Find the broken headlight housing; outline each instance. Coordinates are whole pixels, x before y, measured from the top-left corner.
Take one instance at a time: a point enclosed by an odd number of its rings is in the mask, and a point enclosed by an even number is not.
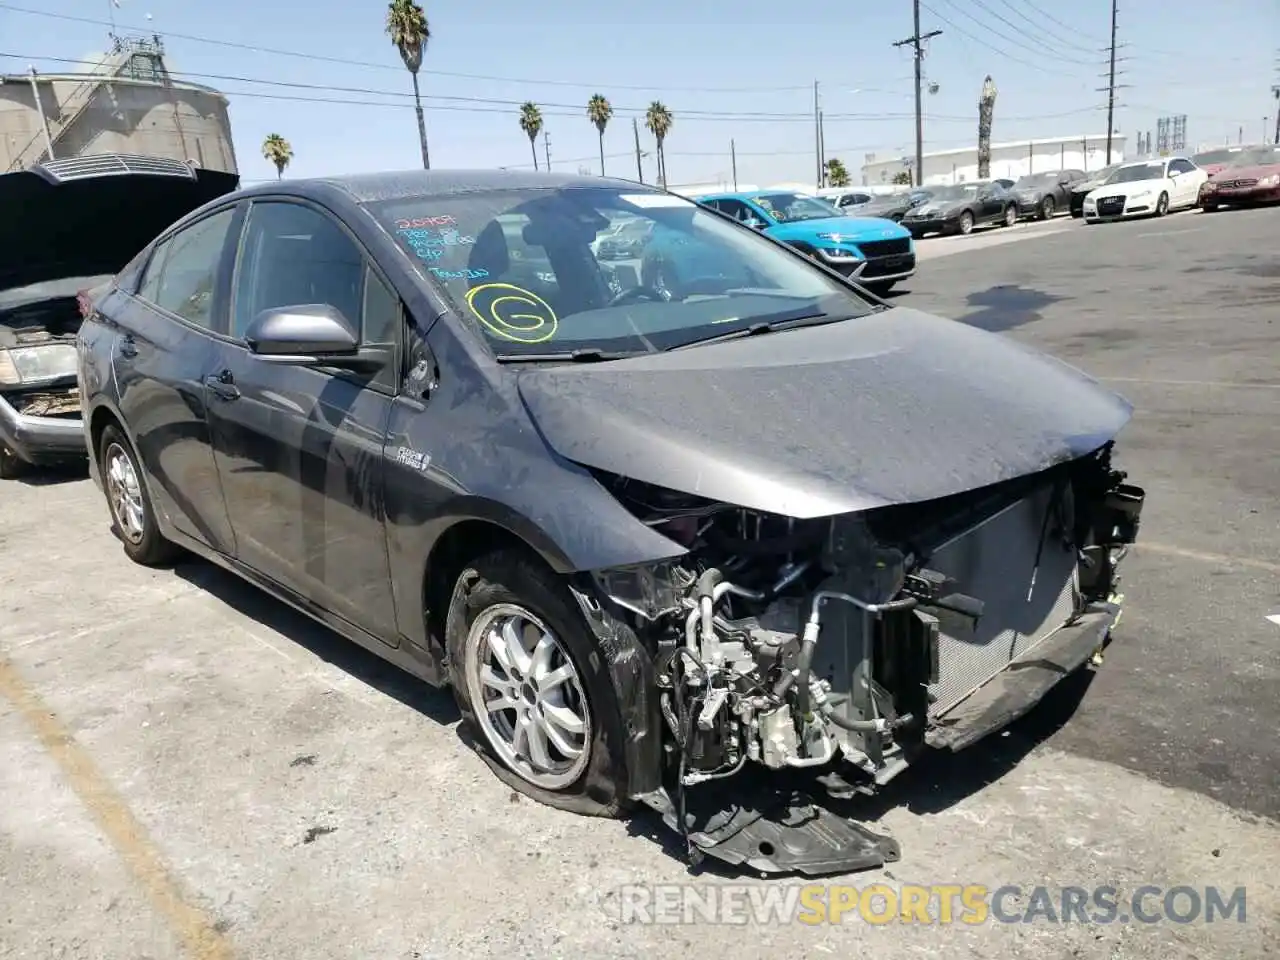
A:
[[[73,343],[48,343],[31,346],[0,349],[0,387],[26,387],[47,385],[71,377],[75,377],[77,373],[77,350]]]

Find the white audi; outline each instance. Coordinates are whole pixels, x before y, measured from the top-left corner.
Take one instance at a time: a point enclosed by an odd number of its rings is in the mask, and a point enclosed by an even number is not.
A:
[[[1148,216],[1163,216],[1172,210],[1193,207],[1197,204],[1201,185],[1208,179],[1208,174],[1184,156],[1125,163],[1119,166],[1103,184],[1090,192],[1084,200],[1083,215],[1086,222]]]

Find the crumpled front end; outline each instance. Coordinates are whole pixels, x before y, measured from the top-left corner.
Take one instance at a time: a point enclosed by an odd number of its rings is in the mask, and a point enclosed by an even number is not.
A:
[[[1119,614],[1116,569],[1135,537],[1145,494],[1111,466],[1111,443],[1090,454],[1017,479],[931,501],[802,520],[748,511],[601,474],[601,478],[639,519],[688,548],[687,556],[645,567],[595,572],[592,591],[631,625],[653,655],[662,723],[663,788],[642,797],[684,834],[690,850],[762,870],[825,872],[872,867],[897,858],[896,845],[831,812],[832,802],[875,791],[928,749],[961,750],[1030,709],[1063,676],[1099,657]]]

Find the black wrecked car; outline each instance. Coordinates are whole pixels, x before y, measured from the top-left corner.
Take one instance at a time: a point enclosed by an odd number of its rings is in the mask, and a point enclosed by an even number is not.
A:
[[[93,298],[123,266],[168,225],[206,201],[236,188],[236,175],[195,169],[187,164],[161,158],[120,155],[95,155],[51,161],[0,178],[0,299],[0,478],[13,478],[30,466],[85,460],[85,448],[76,378],[75,337]]]
[[[691,850],[757,869],[820,872],[876,865],[899,856],[894,842],[829,811],[830,797],[872,790],[932,750],[963,750],[1030,708],[1060,679],[1098,656],[1118,615],[1115,568],[1135,536],[1144,495],[1112,463],[1112,446],[1132,407],[1077,370],[1001,336],[881,302],[791,248],[663,190],[605,178],[498,172],[414,172],[263,184],[214,201],[163,233],[117,277],[79,334],[87,445],[125,553],[142,564],[166,563],[184,549],[224,566],[431,684],[452,686],[473,743],[501,780],[544,803],[585,814],[615,815],[638,803],[659,810]],[[619,219],[649,220],[721,264],[679,297],[600,264],[591,245]]]

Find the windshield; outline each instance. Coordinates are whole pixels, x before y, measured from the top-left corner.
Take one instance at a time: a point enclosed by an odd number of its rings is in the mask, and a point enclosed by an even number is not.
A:
[[[1055,185],[1060,177],[1058,172],[1029,175],[1019,178],[1014,185],[1014,189],[1034,188],[1038,188],[1051,185]]]
[[[1208,164],[1219,164],[1228,162],[1234,159],[1240,151],[1227,148],[1212,150],[1196,154],[1190,159],[1198,166],[1202,166]]]
[[[817,198],[788,193],[775,193],[752,196],[751,199],[776,221],[782,223],[837,217],[843,216],[841,211],[825,201]]]
[[[930,199],[934,201],[965,200],[975,196],[981,187],[987,185],[978,183],[965,183],[941,186],[931,191]]]
[[[605,354],[656,352],[747,329],[761,323],[848,318],[866,315],[876,308],[852,290],[771,241],[685,199],[640,187],[570,187],[488,191],[370,203],[366,208],[442,290],[456,311],[473,325],[500,360],[598,350]],[[593,244],[620,219],[637,218],[652,232],[642,259],[618,263],[598,260]]]
[[[1280,164],[1280,147],[1270,146],[1261,146],[1240,152],[1233,156],[1230,166],[1237,167]]]
[[[1165,165],[1161,162],[1154,162],[1120,167],[1107,179],[1106,184],[1115,184],[1165,178]]]
[[[1106,181],[1120,168],[1121,164],[1112,164],[1101,169],[1090,175],[1091,179],[1097,181]]]

